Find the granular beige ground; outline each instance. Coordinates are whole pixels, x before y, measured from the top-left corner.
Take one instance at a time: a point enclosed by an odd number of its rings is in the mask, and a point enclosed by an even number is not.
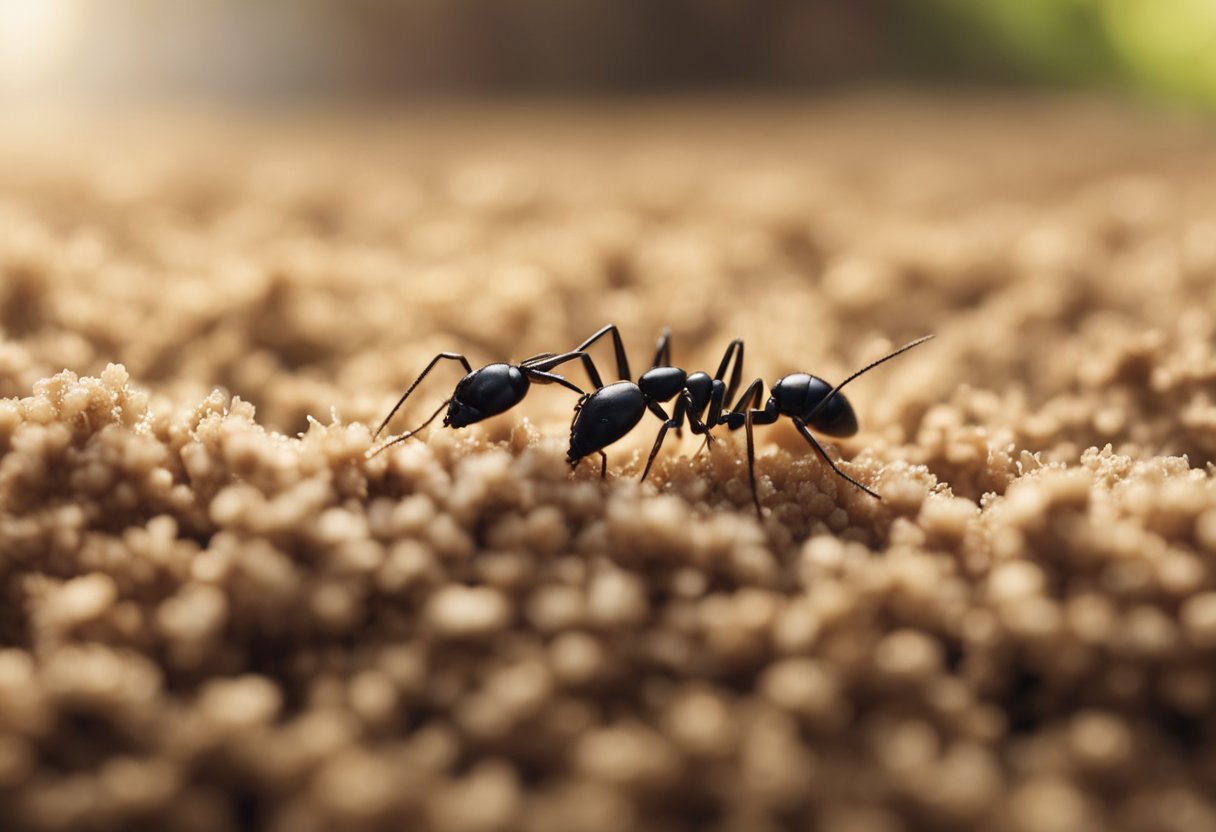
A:
[[[405,119],[169,120],[15,129],[0,135],[0,405],[0,828],[7,830],[435,830],[439,832],[658,832],[811,829],[825,832],[1203,830],[1216,828],[1216,237],[1216,142],[1210,128],[1067,101],[908,101],[869,98],[819,103],[431,111]],[[373,427],[435,352],[460,350],[476,365],[569,348],[607,321],[622,325],[636,373],[644,369],[661,325],[673,327],[676,363],[712,370],[730,337],[745,337],[747,379],[808,370],[834,381],[893,346],[927,332],[937,338],[851,385],[862,434],[828,444],[847,472],[883,493],[881,504],[834,476],[787,425],[757,428],[762,522],[752,512],[739,436],[698,457],[695,438],[669,442],[645,486],[635,480],[660,423],[651,418],[611,452],[606,483],[589,460],[572,475],[563,460],[574,393],[538,386],[518,410],[462,432],[439,429],[368,460]],[[460,375],[443,367],[392,425],[402,431],[430,413]]]

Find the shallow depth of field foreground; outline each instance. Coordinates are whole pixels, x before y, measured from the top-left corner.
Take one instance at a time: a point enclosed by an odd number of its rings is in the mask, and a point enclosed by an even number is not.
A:
[[[1216,827],[1216,143],[1210,128],[1073,101],[879,101],[867,98],[800,107],[775,104],[435,112],[409,118],[230,124],[157,121],[0,134],[0,420],[0,827],[6,830],[434,830],[438,832],[768,832],[1209,830]],[[716,448],[698,455],[699,437],[669,438],[647,483],[636,482],[660,422],[651,416],[610,452],[606,482],[593,456],[571,474],[564,458],[575,393],[537,385],[518,409],[462,432],[438,427],[369,460],[372,428],[436,352],[464,352],[475,366],[568,349],[609,321],[621,325],[635,374],[647,368],[661,326],[672,327],[675,364],[712,371],[731,337],[746,339],[745,381],[807,370],[835,382],[892,347],[931,332],[936,338],[849,385],[862,432],[826,446],[845,472],[883,494],[880,503],[831,473],[788,423],[756,428],[761,522],[751,508],[742,436],[719,428]],[[395,434],[420,423],[452,389],[460,372],[442,365],[391,424]],[[607,345],[594,351],[602,373],[613,375]]]

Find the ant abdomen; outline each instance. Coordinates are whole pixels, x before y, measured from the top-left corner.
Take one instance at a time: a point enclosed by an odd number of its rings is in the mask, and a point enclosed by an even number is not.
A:
[[[620,381],[601,388],[581,401],[571,426],[570,444],[567,457],[572,466],[580,459],[617,441],[630,432],[642,418],[646,410],[645,396],[637,384],[629,381]]]
[[[641,375],[635,383],[623,381],[607,386],[599,386],[581,401],[572,422],[568,462],[574,467],[584,456],[598,452],[601,457],[601,477],[606,474],[607,457],[603,449],[622,438],[638,424],[648,409],[663,422],[642,473],[645,480],[668,431],[674,428],[679,436],[686,419],[694,433],[705,436],[707,445],[714,440],[710,432],[721,420],[723,402],[733,394],[742,378],[743,344],[738,338],[730,343],[714,378],[703,372],[689,373],[670,364],[670,330],[664,329],[657,345],[652,367]],[[675,399],[674,410],[670,415],[663,409],[663,403]],[[729,384],[722,380],[733,361],[734,367]],[[626,366],[621,359],[622,377]]]

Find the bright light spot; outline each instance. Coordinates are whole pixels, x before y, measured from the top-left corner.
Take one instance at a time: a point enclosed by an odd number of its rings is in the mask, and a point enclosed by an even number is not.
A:
[[[32,90],[52,78],[56,71],[62,69],[70,55],[79,18],[80,4],[77,0],[0,0],[0,90],[19,91]]]

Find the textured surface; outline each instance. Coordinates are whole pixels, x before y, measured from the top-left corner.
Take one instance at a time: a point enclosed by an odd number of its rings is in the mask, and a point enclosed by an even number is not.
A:
[[[3,134],[0,152],[0,564],[0,825],[7,829],[550,830],[1199,830],[1216,826],[1216,535],[1216,140],[1204,129],[1063,102],[937,103],[863,100],[818,105],[420,114],[412,119],[222,126],[204,121]],[[676,363],[712,370],[731,336],[747,339],[747,379],[808,370],[835,381],[892,346],[930,331],[938,337],[849,387],[863,432],[828,446],[851,475],[883,492],[880,504],[832,475],[787,424],[757,429],[763,523],[751,512],[740,438],[722,430],[713,453],[671,440],[646,486],[635,481],[658,420],[612,449],[606,484],[588,461],[571,476],[563,458],[574,393],[537,387],[517,411],[462,433],[440,429],[367,461],[372,426],[436,351],[464,351],[475,365],[568,348],[609,320],[622,325],[636,373],[644,369],[660,325],[673,327]],[[445,367],[392,424],[401,431],[428,415],[459,376]]]

